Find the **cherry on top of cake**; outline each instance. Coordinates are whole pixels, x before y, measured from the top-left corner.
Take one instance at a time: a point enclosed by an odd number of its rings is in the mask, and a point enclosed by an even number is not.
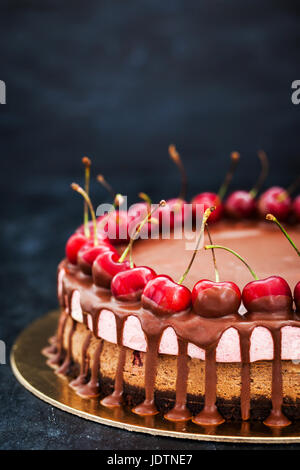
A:
[[[212,192],[204,192],[197,195],[191,201],[193,209],[193,215],[195,218],[199,209],[200,205],[203,205],[205,210],[210,207],[214,206],[216,211],[211,215],[210,222],[215,222],[219,220],[222,216],[224,212],[224,206],[222,202],[227,191],[230,183],[232,179],[236,168],[240,158],[240,154],[237,152],[232,152],[230,158],[231,156],[231,162],[230,167],[220,188],[217,194]]]
[[[235,191],[231,193],[225,202],[225,210],[227,214],[231,217],[237,219],[253,217],[257,208],[256,198],[268,174],[269,165],[268,160],[266,153],[262,150],[258,151],[258,155],[261,165],[261,170],[258,178],[254,185],[250,191],[240,190]]]
[[[221,282],[211,235],[207,224],[206,227],[210,243],[215,275],[215,281],[204,279],[197,282],[193,287],[192,294],[193,307],[196,313],[199,313],[201,316],[209,318],[218,318],[233,314],[237,314],[241,303],[241,292],[238,286],[234,282],[226,281]]]
[[[300,183],[300,175],[296,179],[287,189],[277,186],[272,187],[265,191],[260,197],[258,201],[258,206],[259,214],[264,218],[268,213],[272,213],[276,218],[282,221],[286,220],[294,207],[292,202],[291,195],[296,189]],[[299,213],[296,208],[295,215],[299,221]],[[297,207],[297,201],[296,204]]]

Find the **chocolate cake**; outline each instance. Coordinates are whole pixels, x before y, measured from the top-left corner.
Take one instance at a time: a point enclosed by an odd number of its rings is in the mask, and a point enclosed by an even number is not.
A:
[[[186,243],[200,234],[185,232],[183,239],[172,236],[166,240],[156,232],[155,239],[134,240],[143,228],[149,230],[152,215],[149,211],[133,237],[126,236],[130,243],[126,250],[126,240],[105,238],[100,233],[106,215],[88,225],[77,230],[67,243],[66,257],[58,266],[58,297],[61,311],[56,335],[50,339],[50,345],[43,350],[56,374],[68,378],[70,387],[84,398],[98,397],[104,407],[129,406],[134,414],[151,415],[161,412],[167,420],[182,421],[190,419],[200,425],[216,425],[228,420],[263,420],[267,426],[287,426],[294,420],[300,419],[300,370],[299,259],[294,249],[300,245],[300,231],[298,222],[287,226],[291,245],[274,224],[252,216],[248,219],[235,220],[224,217],[219,209],[220,219],[209,225],[210,231],[205,233],[204,244],[212,241],[221,279],[227,281],[205,281],[215,277],[211,249],[198,249],[187,276],[176,282],[188,265],[192,253]],[[241,253],[259,274],[260,280],[251,281],[249,270],[234,256],[222,249],[223,244],[230,246],[230,251]],[[130,212],[124,213],[117,209],[114,216],[118,223],[128,222]],[[157,211],[165,210],[166,205],[162,204]],[[204,233],[206,218],[200,227]],[[289,288],[295,288],[294,299]],[[159,211],[159,231],[161,220]]]

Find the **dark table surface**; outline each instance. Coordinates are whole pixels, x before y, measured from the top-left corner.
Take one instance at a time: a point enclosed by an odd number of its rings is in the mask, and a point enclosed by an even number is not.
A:
[[[167,158],[166,147],[172,139],[183,152],[190,180],[189,196],[203,188],[216,190],[227,166],[227,154],[236,147],[245,156],[234,185],[250,188],[258,171],[258,162],[253,160],[257,148],[264,147],[269,153],[272,166],[269,183],[289,184],[299,170],[299,109],[290,102],[291,82],[299,77],[299,10],[293,2],[231,1],[205,2],[177,0],[169,2],[153,1],[112,2],[100,1],[11,1],[1,1],[0,26],[1,77],[7,84],[7,104],[0,109],[1,201],[1,309],[0,338],[7,344],[7,365],[0,365],[0,449],[218,449],[263,448],[259,446],[185,441],[126,432],[89,422],[56,409],[34,397],[19,384],[12,374],[8,359],[10,349],[17,335],[32,321],[57,306],[55,278],[58,261],[63,257],[65,241],[73,229],[81,223],[82,208],[79,199],[69,188],[69,183],[81,177],[80,157],[86,153],[94,158],[96,171],[105,173],[114,186],[133,200],[138,191],[148,191],[155,200],[175,195],[178,187],[177,173]],[[106,198],[104,192],[93,183],[92,190],[97,203]],[[300,445],[287,445],[282,448],[297,449]]]

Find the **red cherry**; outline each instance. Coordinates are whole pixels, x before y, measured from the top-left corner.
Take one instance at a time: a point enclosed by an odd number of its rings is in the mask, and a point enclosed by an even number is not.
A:
[[[269,213],[272,213],[277,219],[281,220],[285,220],[289,214],[291,207],[291,199],[287,192],[283,188],[279,187],[272,187],[265,192],[261,195],[258,201],[258,209],[260,214],[264,217]]]
[[[209,192],[205,192],[197,195],[191,200],[194,221],[197,215],[202,216],[203,212],[214,205],[215,209],[210,216],[210,222],[214,222],[218,221],[221,217],[223,213],[223,205],[220,200],[216,193]],[[201,207],[197,207],[198,204]]]
[[[246,218],[250,217],[255,213],[256,207],[256,202],[251,193],[243,190],[239,190],[232,193],[227,199],[225,203],[225,208],[228,215],[235,218]]]
[[[173,281],[169,276],[163,275],[159,275],[147,283],[142,295],[142,303],[143,307],[150,310],[158,316],[168,315],[185,311],[191,307],[191,293],[188,288]]]
[[[294,301],[296,306],[296,310],[299,311],[300,311],[300,280],[296,285],[294,289]]]
[[[65,250],[66,252],[66,256],[70,263],[74,264],[75,266],[77,263],[77,256],[80,249],[87,243],[87,239],[83,234],[79,233],[75,233],[68,239]]]
[[[210,192],[201,193],[195,196],[192,200],[193,209],[193,213],[194,221],[197,215],[200,217],[205,210],[213,206],[216,208],[210,217],[210,222],[215,222],[219,220],[223,214],[224,208],[222,201],[226,193],[233,176],[240,157],[240,154],[237,152],[232,152],[230,157],[231,161],[230,167],[220,188],[218,194]],[[197,205],[204,205],[204,208],[197,208]]]
[[[129,227],[137,228],[138,226],[144,219],[147,215],[149,211],[149,205],[144,202],[140,202],[142,203],[137,203],[131,206],[128,211]],[[159,229],[159,224],[154,224],[153,219],[145,223],[142,227],[137,238],[150,238],[154,234],[158,233]],[[130,231],[131,233],[131,228]]]
[[[140,202],[133,204],[128,210],[128,215],[131,220],[133,220],[138,219],[138,222],[142,222],[142,220],[146,217],[149,210],[149,205],[145,202]]]
[[[191,206],[184,200],[177,198],[173,198],[166,201],[166,205],[158,210],[159,225],[161,229],[166,229],[170,228],[170,230],[176,228],[178,229],[183,227],[185,221],[192,218],[192,213]]]
[[[288,283],[282,278],[278,276],[272,276],[265,279],[256,280],[248,283],[243,289],[242,296],[243,303],[248,312],[267,313],[284,312],[292,310],[292,294]]]
[[[95,260],[92,267],[93,282],[98,286],[103,287],[109,288],[112,280],[115,275],[120,272],[130,269],[130,264],[128,261],[118,262],[120,256],[113,251],[106,251],[98,256]]]
[[[292,210],[296,217],[297,221],[300,221],[300,195],[298,195],[294,200],[292,206]]]
[[[135,301],[140,300],[143,291],[145,286],[148,282],[156,277],[155,271],[148,267],[140,266],[119,273],[114,276],[111,282],[111,291],[115,298],[121,301]]]
[[[93,263],[98,256],[103,253],[108,251],[112,251],[115,253],[117,253],[115,249],[108,243],[104,241],[100,241],[98,245],[94,246],[93,240],[90,240],[79,250],[77,260],[78,260],[78,264],[80,268],[84,273],[88,275],[92,274],[92,267]]]
[[[259,191],[267,176],[269,167],[268,163],[268,159],[266,154],[263,150],[259,150],[258,154],[261,164],[261,170],[258,178],[253,188],[249,191],[239,190],[234,192],[230,195],[225,203],[225,208],[228,215],[235,218],[247,218],[253,215],[257,207],[255,199]]]
[[[240,290],[236,284],[232,282],[215,282],[207,280],[200,280],[195,285],[192,292],[192,301],[195,312],[204,317],[213,318],[223,317],[223,316],[237,313],[241,302],[241,294]]]
[[[108,236],[109,241],[113,244],[120,244],[128,242],[130,238],[128,231],[128,227],[130,220],[127,211],[119,210],[120,211],[115,211],[105,215],[102,219],[98,225],[98,229],[99,229],[102,237]]]

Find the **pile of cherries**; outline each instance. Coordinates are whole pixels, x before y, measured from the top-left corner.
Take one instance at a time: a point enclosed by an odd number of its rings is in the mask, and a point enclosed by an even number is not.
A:
[[[275,215],[277,219],[284,221],[290,216],[300,222],[300,194],[293,200],[284,188],[278,186],[274,186],[265,191],[259,198],[257,202],[251,195],[250,192],[243,191],[241,190],[233,192],[227,199],[224,205],[226,213],[231,216],[237,218],[248,218],[258,213],[260,216],[265,217],[269,212]]]

